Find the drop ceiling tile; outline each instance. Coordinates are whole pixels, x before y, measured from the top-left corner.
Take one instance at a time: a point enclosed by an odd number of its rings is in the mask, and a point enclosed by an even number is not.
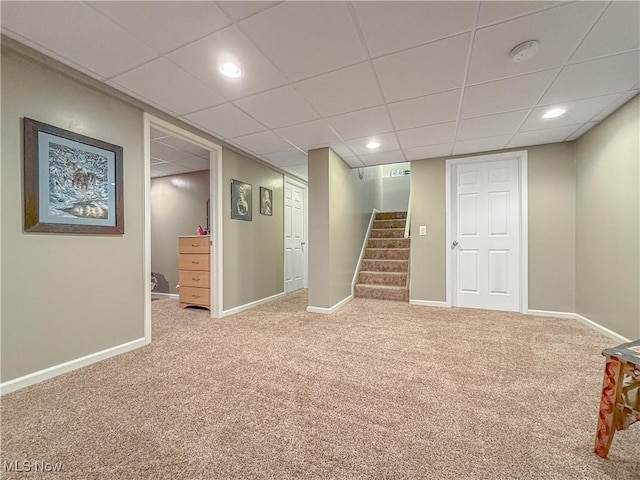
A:
[[[229,20],[214,2],[174,1],[151,2],[147,1],[129,1],[125,2],[111,1],[87,3],[96,9],[158,52],[163,54],[220,29],[229,24]]]
[[[346,164],[347,163],[350,167],[355,168],[363,167],[364,163],[357,157],[353,156],[349,157],[344,157],[340,156]]]
[[[540,105],[547,105],[579,99],[626,91],[633,87],[638,81],[640,77],[639,52],[630,52],[625,54],[617,55],[574,65],[566,66],[541,100]]]
[[[515,147],[535,145],[561,142],[563,141],[580,127],[580,125],[567,125],[557,128],[551,128],[527,132],[518,133],[508,145],[510,147]]]
[[[545,71],[486,83],[465,88],[461,118],[468,118],[533,107],[545,92],[559,71],[559,69]]]
[[[2,2],[2,28],[4,34],[6,29],[28,39],[38,45],[39,49],[57,54],[67,63],[71,62],[101,77],[111,77],[155,58],[158,54],[142,42],[83,2]]]
[[[202,158],[198,156],[185,154],[187,155],[182,156],[173,162],[178,165],[188,168],[194,171],[209,170],[209,161]]]
[[[345,143],[336,143],[334,144],[329,145],[329,146],[333,151],[344,159],[344,158],[348,157],[352,157],[355,155],[354,154]],[[313,150],[316,146],[309,148],[309,150]]]
[[[398,163],[405,162],[405,159],[401,150],[392,151],[373,153],[363,155],[359,155],[360,160],[366,165],[369,166],[377,165]]]
[[[612,94],[593,98],[554,104],[553,107],[560,107],[565,109],[566,113],[562,116],[550,119],[543,118],[543,114],[549,110],[550,106],[539,107],[535,108],[521,127],[519,132],[549,128],[555,128],[567,125],[574,125],[590,121],[593,117],[621,96],[617,94]]]
[[[373,62],[386,99],[389,102],[402,100],[461,87],[466,62],[469,39],[469,34],[463,34],[458,36],[414,48],[376,59]]]
[[[276,128],[312,120],[319,117],[315,112],[298,92],[290,86],[286,86],[280,88],[235,101],[234,104],[258,120],[269,128]]]
[[[520,110],[518,111],[504,113],[464,120],[460,120],[456,141],[468,140],[485,137],[493,137],[510,134],[514,133],[520,124],[528,114],[528,110]]]
[[[150,132],[150,136],[152,140],[157,139],[163,138],[164,137],[168,137],[169,135],[161,130],[151,127]]]
[[[327,119],[327,123],[345,140],[366,136],[374,135],[392,131],[393,128],[385,107],[379,106],[371,108],[341,115]]]
[[[149,100],[164,109],[181,115],[204,108],[217,105],[225,102],[224,98],[218,95],[211,89],[164,58],[160,58],[116,77],[110,82],[126,89],[135,96],[144,100]]]
[[[228,99],[235,99],[284,85],[286,81],[273,66],[235,25],[224,29],[170,53],[167,58],[215,89],[221,95]],[[225,77],[218,72],[218,66],[228,61],[232,61],[242,68],[244,74],[239,78],[233,79]]]
[[[306,98],[321,115],[330,116],[379,105],[383,102],[372,71],[368,63],[362,63],[300,82],[295,85],[296,89]]]
[[[400,149],[395,133],[386,133],[388,134],[375,135],[349,140],[344,143],[358,156],[374,153],[372,150],[365,146],[371,141],[377,141],[381,146],[375,149],[375,153],[396,150]]]
[[[240,22],[241,28],[261,49],[266,55],[290,81],[296,81],[359,62],[366,58],[359,38],[344,2],[284,2],[278,5]]]
[[[471,84],[543,70],[561,66],[567,60],[606,5],[601,2],[575,2],[521,18],[478,30],[476,32],[467,79],[467,83]],[[510,57],[510,51],[519,44],[532,39],[540,41],[537,56],[524,62],[514,62]]]
[[[394,52],[456,34],[470,31],[474,24],[477,7],[477,2],[459,2],[431,1],[429,2],[404,2],[400,4],[393,2],[354,2],[353,7],[371,56],[375,57]]]
[[[173,162],[180,158],[181,155],[184,155],[184,152],[180,150],[170,146],[164,144],[154,140],[151,144],[151,149],[150,153],[151,157],[167,162]]]
[[[241,148],[245,148],[259,155],[285,150],[291,149],[293,146],[269,130],[262,132],[234,138],[230,140]]]
[[[450,156],[452,151],[453,143],[446,143],[435,145],[425,146],[421,147],[404,149],[405,156],[408,161],[412,161],[440,157]]]
[[[419,126],[429,125],[456,120],[460,98],[460,88],[446,92],[434,94],[389,104],[389,109],[396,129],[401,130]]]
[[[279,3],[280,2],[262,1],[219,1],[221,2],[216,2],[221,9],[226,13],[228,17],[235,21],[241,20],[257,13]]]
[[[206,130],[221,138],[231,138],[261,131],[266,130],[263,126],[231,104],[225,104],[184,116],[185,118],[192,121]]]
[[[398,136],[403,149],[448,143],[453,141],[455,136],[456,122],[449,122],[440,124],[399,131]]]
[[[478,26],[483,26],[498,22],[533,13],[559,5],[567,2],[537,1],[484,1],[481,5]]]
[[[307,157],[304,153],[297,149],[288,150],[261,155],[269,161],[279,166],[286,167],[303,164],[307,164]]]
[[[640,48],[640,3],[635,1],[627,2],[611,2],[605,12],[585,39],[576,52],[571,58],[571,62],[579,62],[603,56]]]
[[[204,158],[208,160],[209,158],[209,150],[206,149],[192,142],[177,136],[172,135],[168,135],[163,138],[159,138],[157,141],[162,144],[170,146]]]
[[[512,136],[510,135],[501,135],[503,136],[479,138],[471,140],[461,141],[456,142],[453,149],[453,154],[457,155],[503,149]]]
[[[322,145],[326,146],[330,144],[338,142],[340,140],[326,124],[321,119],[306,123],[287,127],[276,130],[276,132],[302,150],[307,151],[311,145]]]
[[[152,157],[151,158],[151,164],[152,166],[161,164],[166,162],[163,160]]]
[[[291,173],[296,176],[305,180],[308,180],[308,166],[309,165],[305,164],[303,165],[299,165],[291,166],[284,168],[283,169]]]
[[[587,132],[597,124],[597,122],[590,122],[584,124],[580,127],[573,133],[566,138],[566,141],[573,141],[579,138],[584,134]]]
[[[622,94],[608,106],[595,115],[592,120],[599,122],[608,116],[630,100],[638,94],[640,90],[632,90]]]
[[[157,175],[155,176],[162,176],[175,175],[190,172],[194,170],[172,163],[167,162],[159,165],[154,165],[152,169]]]

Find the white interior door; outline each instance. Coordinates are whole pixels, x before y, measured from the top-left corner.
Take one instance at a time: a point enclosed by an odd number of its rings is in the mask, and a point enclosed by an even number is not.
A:
[[[305,247],[306,243],[305,232],[305,189],[301,187],[285,181],[284,192],[284,205],[285,267],[285,292],[288,293],[305,287]]]
[[[456,306],[511,311],[521,311],[521,226],[520,163],[518,157],[501,160],[453,164],[451,171],[450,242],[453,283],[453,293],[452,304]]]

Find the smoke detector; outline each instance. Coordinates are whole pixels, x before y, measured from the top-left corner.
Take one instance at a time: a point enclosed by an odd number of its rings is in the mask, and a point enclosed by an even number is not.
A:
[[[537,53],[540,42],[536,40],[529,40],[518,45],[511,50],[510,55],[513,61],[517,63],[523,62],[528,60],[534,57]]]

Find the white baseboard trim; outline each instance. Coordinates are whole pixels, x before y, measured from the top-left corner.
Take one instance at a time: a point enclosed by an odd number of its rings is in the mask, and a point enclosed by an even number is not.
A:
[[[575,320],[620,343],[625,343],[631,341],[631,340],[577,313],[534,310],[529,309],[527,314],[537,316],[570,319]]]
[[[547,317],[557,318],[572,319],[576,320],[576,314],[574,313],[566,312],[550,311],[536,310],[528,309],[527,314],[536,316]]]
[[[141,338],[82,357],[23,376],[0,384],[0,395],[4,395],[43,381],[72,371],[120,354],[133,350],[146,345],[145,338]]]
[[[179,294],[162,293],[158,292],[151,292],[151,296],[160,296],[172,298],[179,298]]]
[[[243,311],[253,308],[262,304],[270,302],[285,296],[285,291],[277,294],[243,305],[226,310],[222,311],[222,317],[224,317],[242,312]]]
[[[617,341],[621,343],[626,343],[631,341],[631,340],[607,328],[602,326],[591,320],[579,314],[575,314],[575,320],[588,326],[610,338]]]
[[[447,307],[447,303],[442,301],[432,301],[424,300],[410,299],[408,304],[421,306],[440,307]]]
[[[350,301],[355,297],[350,295],[333,306],[329,308],[309,306],[307,307],[307,311],[311,313],[327,314],[331,314],[333,313]]]

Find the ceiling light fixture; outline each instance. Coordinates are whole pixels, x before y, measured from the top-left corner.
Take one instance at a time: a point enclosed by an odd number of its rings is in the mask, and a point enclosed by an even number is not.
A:
[[[537,53],[540,42],[536,40],[529,40],[518,45],[511,50],[510,55],[513,61],[517,63],[523,62],[528,60],[534,57]]]
[[[553,108],[544,113],[542,117],[546,119],[550,119],[558,117],[567,112],[564,108],[556,107],[558,108]]]
[[[367,143],[366,147],[370,149],[375,149],[380,147],[380,143],[376,141],[372,141],[368,143]]]
[[[237,78],[241,77],[243,73],[239,66],[231,62],[226,62],[219,66],[220,73],[227,77],[232,78]]]

